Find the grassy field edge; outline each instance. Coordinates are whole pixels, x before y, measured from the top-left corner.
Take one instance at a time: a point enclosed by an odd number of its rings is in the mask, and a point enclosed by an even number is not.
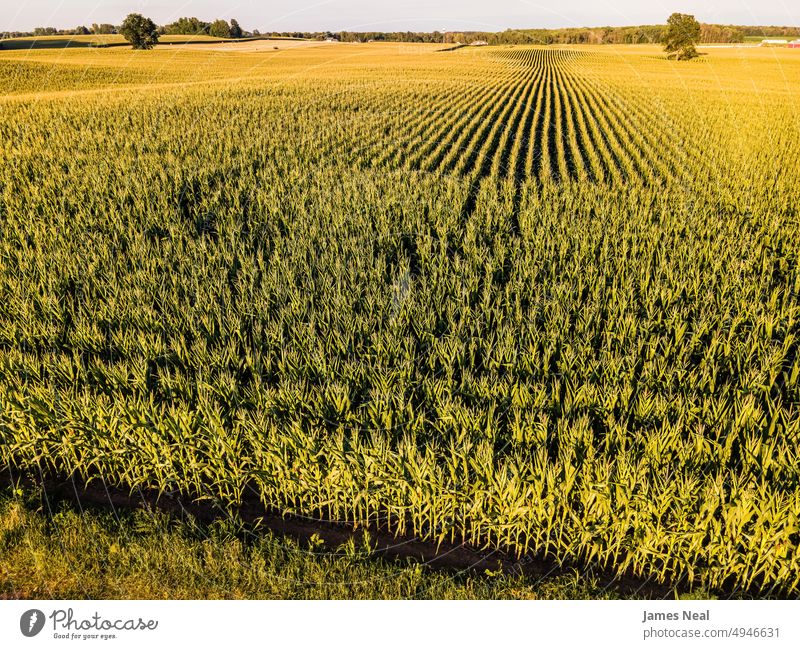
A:
[[[495,572],[438,570],[412,560],[390,561],[372,557],[367,536],[331,548],[319,537],[304,545],[266,530],[258,532],[231,520],[203,524],[191,515],[179,516],[156,510],[85,507],[35,490],[1,487],[0,492],[0,598],[7,599],[585,599],[614,598],[617,594],[578,574],[560,575],[533,580]]]
[[[0,599],[541,599],[616,599],[661,598],[693,599],[714,597],[703,591],[689,592],[610,582],[604,577],[567,569],[541,574],[512,574],[499,560],[493,570],[488,559],[466,567],[455,562],[416,559],[410,554],[381,552],[375,537],[365,530],[351,530],[350,535],[313,534],[299,537],[295,530],[281,534],[263,524],[251,525],[238,517],[205,519],[184,508],[172,512],[143,500],[140,507],[120,506],[121,501],[110,494],[107,506],[79,497],[78,487],[70,498],[65,488],[23,486],[0,485]]]

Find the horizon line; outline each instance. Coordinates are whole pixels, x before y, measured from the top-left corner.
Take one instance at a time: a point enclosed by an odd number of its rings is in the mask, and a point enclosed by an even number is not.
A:
[[[615,24],[603,24],[575,26],[543,27],[530,27],[510,26],[500,30],[492,30],[472,28],[440,29],[429,30],[408,28],[372,29],[297,29],[265,30],[264,34],[273,33],[280,34],[293,32],[298,33],[338,33],[342,32],[361,33],[401,33],[406,32],[424,34],[461,32],[462,33],[483,33],[494,34],[512,30],[527,31],[551,31],[614,28],[618,29],[642,27],[665,26],[667,21],[655,23]],[[59,26],[55,24],[40,24],[28,29],[12,29],[0,28],[0,34],[7,33],[23,33],[32,32],[38,28],[53,28],[59,30],[67,30],[82,27],[90,28],[91,24],[110,24],[117,28],[122,21],[118,23],[79,23],[67,26]],[[698,18],[698,22],[702,24],[729,27],[752,28],[763,28],[767,27],[800,29],[800,25],[784,24],[725,23],[721,22],[706,22]],[[263,31],[258,27],[242,27],[244,31]],[[155,22],[158,27],[164,27],[174,23],[177,19],[170,22],[162,23]],[[211,23],[220,18],[208,20],[199,18],[203,22]],[[188,18],[197,18],[196,16],[181,16]],[[142,13],[137,11],[129,13]]]

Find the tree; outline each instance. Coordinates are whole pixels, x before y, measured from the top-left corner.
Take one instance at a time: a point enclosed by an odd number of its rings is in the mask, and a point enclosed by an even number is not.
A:
[[[115,25],[107,24],[92,24],[92,33],[97,34],[114,34],[116,31]]]
[[[231,29],[229,25],[226,21],[222,19],[218,19],[211,24],[209,30],[209,35],[213,37],[220,38],[231,38]]]
[[[678,60],[688,60],[698,56],[695,46],[701,36],[701,25],[693,15],[677,13],[673,13],[668,19],[667,28],[664,34],[663,43],[670,58]]]
[[[202,21],[195,17],[180,17],[177,21],[166,26],[164,30],[166,34],[175,35],[196,35],[207,34],[209,29],[209,23]]]
[[[146,50],[151,49],[158,43],[158,36],[157,27],[153,21],[139,14],[128,14],[118,31],[127,41],[131,43],[134,49]]]
[[[242,29],[236,19],[231,19],[230,26],[230,37],[236,39],[243,38],[244,34]]]

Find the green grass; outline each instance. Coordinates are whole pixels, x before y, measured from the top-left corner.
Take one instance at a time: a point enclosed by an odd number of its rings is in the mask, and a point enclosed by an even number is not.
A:
[[[744,38],[745,42],[755,42],[759,43],[763,40],[769,39],[770,40],[785,40],[788,42],[798,39],[800,36],[787,36],[779,35],[775,36],[769,35],[763,36],[747,36]]]
[[[593,599],[614,597],[614,592],[601,588],[597,581],[575,575],[550,577],[535,581],[507,576],[433,570],[413,562],[392,562],[371,558],[365,549],[354,543],[331,549],[319,544],[304,545],[267,533],[252,534],[232,522],[204,526],[195,521],[142,510],[116,512],[78,509],[66,503],[44,503],[39,493],[12,494],[8,489],[0,491],[0,597],[37,599],[409,599]]]
[[[0,51],[34,50],[41,49],[64,49],[96,47],[108,47],[128,44],[124,38],[118,35],[56,35],[54,36],[27,37],[0,39]]]

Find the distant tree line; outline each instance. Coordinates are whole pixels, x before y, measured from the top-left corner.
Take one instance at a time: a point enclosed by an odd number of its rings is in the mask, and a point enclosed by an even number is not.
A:
[[[582,28],[508,30],[501,32],[447,32],[445,41],[466,43],[478,40],[483,40],[491,44],[652,44],[663,42],[667,29],[667,25],[641,25],[643,26]],[[736,43],[744,41],[746,34],[743,27],[708,24],[701,24],[700,42],[709,43]]]
[[[195,17],[183,17],[172,23],[158,28],[158,34],[163,35],[207,35],[219,38],[242,38],[251,35],[243,30],[237,20],[233,18],[230,22],[220,19],[210,22],[202,21]],[[95,24],[90,27],[80,26],[70,29],[58,29],[54,27],[37,27],[31,32],[16,31],[0,32],[0,38],[38,37],[59,35],[64,36],[100,34],[115,34],[120,33],[120,26],[109,24]],[[260,35],[256,30],[252,35]]]
[[[96,24],[96,23],[92,25],[91,30],[93,34],[113,34],[117,33],[117,27],[111,24]]]
[[[0,31],[0,38],[14,38],[31,37],[54,36],[58,35],[65,36],[80,35],[103,34],[117,34],[118,28],[111,24],[94,24],[90,27],[80,26],[70,29],[58,29],[54,27],[37,27],[32,31],[27,32],[23,31]]]
[[[451,32],[353,32],[349,31],[331,32],[271,32],[271,36],[324,40],[331,38],[345,42],[389,41],[395,42],[444,43],[467,43],[480,40],[493,45],[512,44],[657,44],[664,41],[668,25],[642,25],[642,26],[549,29],[510,29],[500,32],[465,31]],[[701,23],[700,43],[739,43],[752,36],[800,36],[800,27],[733,26]]]
[[[257,29],[250,32],[243,30],[236,19],[229,21],[219,19],[208,23],[195,17],[182,17],[174,22],[157,28],[159,35],[204,35],[234,39],[252,36],[271,36],[320,40],[333,39],[345,42],[366,42],[467,43],[480,40],[493,44],[652,44],[663,42],[668,25],[647,25],[639,26],[549,29],[510,29],[500,32],[463,31],[455,32],[418,32],[410,31],[380,32],[328,31],[306,32],[301,31],[261,33]],[[705,24],[701,23],[700,43],[739,43],[750,37],[778,36],[783,37],[800,37],[800,27],[776,26],[744,26]],[[118,34],[119,27],[109,24],[94,24],[90,27],[82,26],[71,29],[59,29],[52,27],[36,27],[33,32],[0,32],[2,38],[63,35]]]
[[[543,45],[558,44],[634,44],[659,42],[663,26],[638,26],[634,27],[567,28],[563,29],[511,29],[500,32],[448,32],[445,36],[445,43],[467,43],[479,40],[493,45],[506,44],[539,44]]]
[[[794,37],[800,37],[800,27],[772,26],[760,26],[756,27],[752,26],[745,26],[740,28],[746,37],[766,37],[771,36]]]
[[[231,38],[235,39],[242,38],[248,35],[241,27],[236,19],[232,19],[230,23],[222,19],[218,19],[212,22],[206,22],[194,17],[183,17],[172,23],[159,28],[159,33],[163,35],[206,35],[218,38],[222,38],[226,39]]]
[[[442,43],[444,35],[442,32],[413,32],[409,31],[397,32],[361,32],[341,31],[337,32],[325,31],[310,32],[294,31],[288,31],[280,32],[275,31],[265,33],[253,32],[265,37],[282,38],[291,38],[315,40],[325,40],[332,39],[344,42],[367,42],[371,41],[388,42]]]
[[[358,32],[342,31],[335,34],[326,33],[326,36],[333,36],[344,42],[358,42],[379,41],[402,42],[439,43],[443,42],[444,33],[438,31],[430,32]],[[315,34],[313,38],[320,38],[320,34]]]
[[[745,35],[741,27],[729,26],[700,23],[700,33],[699,42],[704,43],[740,43],[745,41]]]

